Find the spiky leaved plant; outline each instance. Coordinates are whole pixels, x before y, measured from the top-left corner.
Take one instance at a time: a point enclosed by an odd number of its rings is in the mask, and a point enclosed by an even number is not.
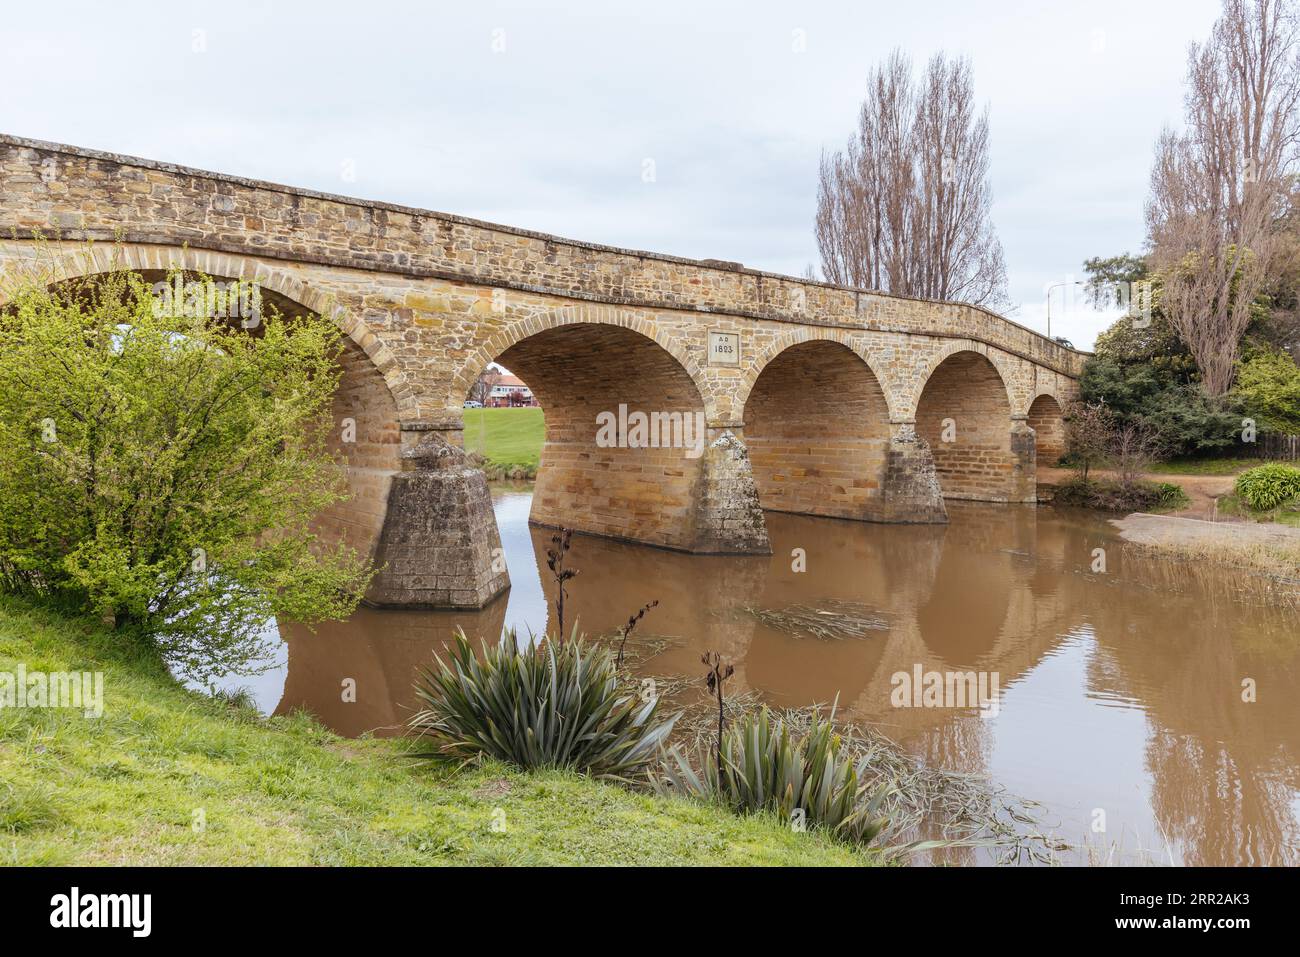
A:
[[[673,748],[653,782],[660,793],[679,794],[717,801],[739,812],[771,811],[790,821],[801,811],[808,825],[824,828],[844,839],[865,845],[875,842],[888,827],[889,820],[881,811],[889,793],[887,784],[872,789],[865,782],[865,762],[857,767],[840,752],[840,740],[831,718],[814,712],[807,732],[800,736],[792,735],[785,721],[765,708],[732,723],[723,737],[718,753],[706,749],[700,757],[701,771],[697,771],[679,749]]]
[[[1300,497],[1300,468],[1280,463],[1268,463],[1242,472],[1235,481],[1235,492],[1252,509],[1258,511],[1272,510]]]
[[[544,640],[521,648],[513,630],[506,631],[495,645],[482,642],[482,655],[477,657],[463,631],[456,633],[446,662],[436,653],[434,668],[421,670],[414,690],[424,707],[409,723],[415,732],[432,736],[438,744],[435,754],[468,759],[483,755],[506,761],[523,768],[570,768],[598,777],[625,781],[648,768],[678,717],[657,720],[658,698],[645,703],[619,692],[617,667],[609,648],[587,645],[575,632],[567,642]]]

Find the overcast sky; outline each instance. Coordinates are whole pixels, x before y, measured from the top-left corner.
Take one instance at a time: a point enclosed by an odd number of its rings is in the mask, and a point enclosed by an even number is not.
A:
[[[299,186],[451,212],[574,238],[796,274],[818,259],[812,234],[818,157],[823,148],[840,148],[853,129],[867,71],[897,45],[920,63],[938,49],[972,58],[977,97],[990,105],[995,225],[1006,250],[1014,319],[1043,329],[1045,284],[1080,277],[1083,258],[1140,250],[1151,150],[1162,124],[1179,121],[1187,45],[1208,35],[1218,0],[1091,0],[1087,2],[682,2],[448,3],[344,2],[178,2],[6,4],[0,32],[0,129],[13,134],[120,152]],[[1078,307],[1066,315],[1057,289],[1051,330],[1086,348],[1106,321]]]

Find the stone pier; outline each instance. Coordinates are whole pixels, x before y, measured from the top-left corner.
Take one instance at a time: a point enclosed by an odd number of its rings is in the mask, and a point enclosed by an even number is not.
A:
[[[734,554],[771,554],[771,548],[747,450],[741,438],[732,429],[714,427],[709,430],[709,439],[703,457],[702,487],[698,495],[699,504],[696,519],[696,552]]]
[[[366,595],[366,604],[380,607],[480,609],[511,586],[484,472],[468,465],[463,449],[449,443],[439,431],[430,433],[416,445],[401,452],[402,470],[392,478],[386,517],[375,557],[380,569]]]
[[[947,510],[930,449],[927,443],[916,434],[914,421],[892,422],[884,476],[882,520],[893,523],[942,523],[947,521]]]

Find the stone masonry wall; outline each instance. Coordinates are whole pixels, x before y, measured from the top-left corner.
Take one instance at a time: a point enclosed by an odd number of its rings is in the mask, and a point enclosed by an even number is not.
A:
[[[696,551],[707,553],[746,554],[768,554],[771,548],[758,491],[755,484],[747,450],[741,438],[728,429],[711,438],[705,453],[703,481],[696,518]]]

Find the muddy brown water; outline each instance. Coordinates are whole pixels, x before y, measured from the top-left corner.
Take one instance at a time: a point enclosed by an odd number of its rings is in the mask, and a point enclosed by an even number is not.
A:
[[[569,564],[581,571],[570,587],[569,609],[586,633],[612,634],[638,606],[657,598],[639,631],[672,639],[664,651],[639,666],[649,674],[701,677],[701,651],[717,650],[737,668],[728,690],[752,690],[777,706],[801,706],[838,699],[841,716],[876,727],[927,763],[987,777],[1010,794],[1041,803],[1040,823],[1068,842],[1087,846],[1074,857],[1175,864],[1300,864],[1300,614],[1286,594],[1250,578],[1192,564],[1157,559],[1122,541],[1102,516],[1022,506],[953,505],[948,526],[895,526],[768,514],[774,556],[757,558],[695,556],[575,535]],[[360,610],[346,622],[282,627],[281,664],[254,688],[267,711],[306,708],[343,735],[399,733],[413,706],[412,675],[459,626],[472,634],[497,635],[504,626],[537,633],[554,624],[543,560],[551,531],[528,526],[529,492],[508,489],[495,492],[497,515],[513,585],[509,595],[476,614]],[[817,638],[766,624],[752,612],[846,607],[876,624],[860,637]],[[914,679],[974,672],[997,699],[980,703],[937,694],[901,706],[902,674]],[[344,701],[345,680],[355,680],[356,701]]]

